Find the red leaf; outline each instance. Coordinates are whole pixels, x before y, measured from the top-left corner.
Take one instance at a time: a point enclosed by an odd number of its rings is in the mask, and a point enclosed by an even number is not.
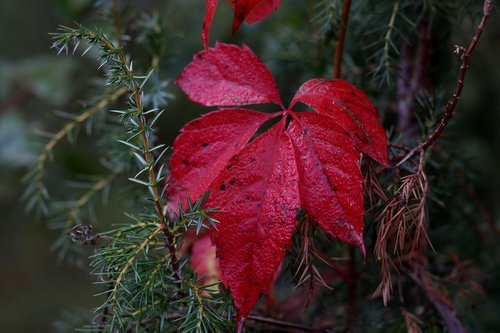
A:
[[[196,272],[198,279],[204,278],[200,281],[200,285],[204,285],[216,283],[220,280],[220,266],[216,257],[215,245],[213,246],[209,234],[205,234],[195,241],[192,246],[190,260],[191,266],[194,272]]]
[[[233,35],[237,31],[243,22],[244,21],[250,24],[255,23],[269,16],[272,12],[277,10],[282,0],[229,0],[233,9],[235,13],[233,21]]]
[[[380,124],[380,116],[375,108],[364,93],[348,82],[341,80],[312,79],[303,84],[296,94],[291,104],[292,108],[297,102],[301,102],[310,106],[317,112],[331,117],[352,136],[358,149],[383,165],[389,165],[387,153],[387,143],[385,131]]]
[[[262,293],[266,291],[282,261],[285,251],[289,248],[295,224],[296,209],[301,206],[298,191],[298,177],[292,145],[289,136],[283,129],[284,122],[281,121],[230,159],[227,166],[219,175],[210,188],[211,194],[206,205],[210,207],[223,207],[223,211],[212,215],[221,222],[214,236],[221,268],[223,272],[223,281],[230,290],[240,319],[245,318]]]
[[[174,152],[169,162],[170,176],[168,180],[169,186],[167,190],[167,195],[170,210],[176,211],[180,202],[184,207],[188,197],[193,201],[198,200],[215,178],[226,165],[228,160],[244,146],[262,124],[269,119],[270,115],[250,110],[238,109],[226,109],[209,113],[186,124],[174,143]]]
[[[251,24],[259,21],[269,16],[272,12],[277,10],[282,0],[229,0],[230,3],[235,13],[233,21],[233,33],[234,35],[244,21],[245,21]],[[218,0],[206,0],[206,11],[203,25],[202,36],[202,41],[205,48],[208,48],[209,32],[210,28],[218,2]]]
[[[215,47],[204,50],[195,55],[193,60],[182,72],[176,82],[192,100],[206,106],[235,106],[251,104],[273,103],[282,105],[277,85],[272,75],[260,59],[245,45],[241,47],[227,44],[217,43]]]
[[[308,112],[306,113],[294,113],[294,120],[290,123],[288,130],[293,143],[299,171],[299,186],[301,201],[309,216],[331,235],[351,244],[357,245],[364,251],[362,236],[363,219],[362,176],[358,164],[359,155],[354,148],[350,139],[345,133],[331,118]]]
[[[203,24],[202,37],[202,41],[205,48],[208,48],[209,34],[210,27],[211,25],[218,2],[218,0],[206,0],[206,12]]]
[[[183,202],[187,196],[196,201],[206,190],[211,192],[205,206],[221,210],[212,216],[219,220],[218,231],[211,231],[222,271],[222,279],[232,294],[238,314],[238,327],[242,327],[244,320],[262,293],[267,290],[280,266],[285,252],[290,246],[297,210],[301,208],[329,234],[348,243],[357,245],[364,251],[362,236],[363,220],[362,175],[358,165],[361,151],[384,163],[388,162],[385,132],[380,125],[377,111],[362,92],[347,82],[339,80],[330,81],[319,79],[308,81],[295,96],[291,106],[300,101],[313,107],[317,112],[295,112],[282,106],[273,78],[265,66],[248,48],[220,44],[201,52],[201,56],[186,67],[177,83],[194,100],[207,105],[223,105],[273,102],[281,106],[281,111],[269,114],[246,110],[231,109],[215,111],[187,124],[174,144],[174,153],[170,162],[169,195],[171,201]],[[272,117],[283,115],[282,119],[267,131],[248,143],[259,127]],[[254,68],[244,67],[245,63],[254,63]]]

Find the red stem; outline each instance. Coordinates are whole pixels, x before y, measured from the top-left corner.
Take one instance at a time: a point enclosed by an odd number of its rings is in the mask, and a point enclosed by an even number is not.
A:
[[[334,58],[334,70],[333,77],[336,79],[340,78],[341,74],[341,68],[343,48],[344,48],[345,36],[346,31],[348,22],[350,9],[351,5],[351,0],[344,0],[343,3],[341,19],[337,39]]]

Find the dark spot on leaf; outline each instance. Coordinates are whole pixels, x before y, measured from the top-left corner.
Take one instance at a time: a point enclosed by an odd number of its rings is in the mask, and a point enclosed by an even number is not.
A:
[[[228,170],[230,170],[232,168],[232,164],[228,164],[226,168]]]
[[[230,185],[234,185],[235,183],[235,181],[234,180],[230,180],[229,183]]]
[[[220,190],[223,191],[225,190],[226,186],[224,183],[220,186]]]
[[[201,145],[205,148],[209,146],[209,144],[208,143],[204,143]]]
[[[191,165],[190,164],[188,161],[184,160],[182,160],[183,165],[187,167]]]

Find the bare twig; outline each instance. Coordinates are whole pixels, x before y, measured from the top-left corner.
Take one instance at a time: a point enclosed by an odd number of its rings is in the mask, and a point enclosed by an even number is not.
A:
[[[330,333],[334,333],[333,331],[326,329],[316,328],[300,324],[284,321],[266,317],[250,314],[246,320],[251,320],[257,322],[268,324],[278,327],[290,329],[295,329],[304,332]]]
[[[341,20],[337,37],[334,59],[334,71],[333,75],[336,79],[340,78],[341,72],[342,55],[344,46],[345,36],[346,31],[348,22],[350,9],[351,5],[351,0],[344,0],[343,3]]]
[[[492,4],[491,0],[484,0],[483,15],[480,22],[477,27],[473,37],[467,49],[457,46],[455,52],[461,55],[461,64],[459,72],[459,75],[453,95],[447,103],[445,107],[445,113],[439,125],[434,132],[427,137],[423,142],[413,149],[404,157],[400,160],[396,166],[397,167],[401,165],[418,152],[425,152],[441,135],[444,129],[447,125],[453,114],[462,92],[466,73],[467,72],[469,59],[473,51],[477,45],[484,29],[485,24],[492,11]]]

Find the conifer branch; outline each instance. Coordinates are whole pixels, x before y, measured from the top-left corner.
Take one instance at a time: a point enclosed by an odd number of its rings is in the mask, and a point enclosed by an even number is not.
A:
[[[147,185],[151,192],[158,217],[164,234],[166,238],[166,245],[171,258],[171,263],[176,281],[181,282],[181,277],[179,263],[173,234],[169,230],[164,212],[163,202],[158,189],[158,180],[155,169],[156,162],[152,154],[152,148],[148,134],[150,130],[143,107],[142,97],[143,93],[142,85],[138,84],[135,79],[136,77],[132,71],[132,66],[127,59],[121,48],[115,47],[112,42],[108,40],[104,34],[96,33],[81,26],[77,29],[62,27],[65,32],[56,35],[53,47],[58,48],[60,52],[68,49],[68,44],[72,39],[78,42],[83,38],[88,39],[92,47],[97,44],[101,46],[102,56],[101,66],[110,61],[114,61],[116,65],[112,66],[108,81],[111,84],[122,85],[126,86],[131,94],[131,104],[134,109],[132,112],[128,112],[128,116],[136,119],[138,130],[138,135],[142,144],[142,148],[144,171],[147,171],[148,181]],[[149,78],[150,73],[145,79]]]
[[[337,39],[334,58],[334,70],[333,77],[336,79],[340,78],[341,74],[341,68],[343,49],[344,49],[345,37],[349,16],[351,5],[351,0],[343,0],[342,14],[338,34]]]
[[[147,133],[147,120],[143,113],[142,98],[142,89],[133,81],[130,89],[133,94],[135,102],[135,106],[138,110],[139,126],[141,130],[140,135],[142,141],[144,157],[148,168],[148,174],[149,186],[152,192],[157,212],[163,232],[166,237],[166,244],[172,260],[171,263],[176,280],[181,281],[180,269],[175,246],[174,237],[167,225],[164,213],[162,200],[158,189],[156,173],[154,167],[155,166],[154,159],[151,152],[151,147]],[[134,77],[130,69],[122,52],[119,52],[118,55],[127,73],[130,77]]]
[[[429,135],[424,141],[414,148],[396,164],[396,168],[400,166],[410,158],[417,153],[424,152],[433,145],[436,140],[440,137],[451,118],[462,93],[465,78],[468,67],[469,59],[480,39],[486,23],[492,11],[492,4],[491,0],[485,0],[483,7],[483,15],[476,29],[472,39],[469,45],[466,49],[460,46],[456,46],[455,52],[461,55],[461,64],[459,72],[459,76],[452,96],[445,106],[445,112],[439,125],[432,134]]]
[[[158,226],[137,248],[134,252],[129,258],[124,266],[121,270],[116,279],[113,283],[113,288],[110,293],[110,297],[113,301],[113,307],[117,301],[116,297],[120,286],[122,281],[125,277],[126,274],[136,260],[137,257],[149,244],[163,229],[161,226]]]
[[[318,26],[318,35],[322,38],[327,39],[335,38],[335,33],[338,29],[339,21],[340,19],[338,11],[338,6],[341,0],[322,0],[317,2],[314,6],[316,12],[311,21],[313,24]]]
[[[49,157],[52,153],[56,145],[65,137],[70,134],[73,130],[93,116],[93,115],[102,110],[127,92],[126,88],[122,87],[110,95],[105,97],[99,101],[93,106],[89,108],[68,123],[50,138],[50,139],[43,147],[38,157],[33,178],[35,185],[33,193],[25,193],[31,195],[38,200],[40,205],[45,205],[45,201],[49,200],[49,195],[44,183],[46,164]],[[47,213],[46,208],[41,211]],[[28,206],[32,206],[30,203]]]
[[[82,223],[83,210],[88,207],[91,207],[91,202],[100,192],[104,192],[110,185],[126,168],[121,167],[117,167],[117,169],[112,171],[109,175],[104,176],[96,181],[75,201],[70,201],[61,203],[62,208],[61,217],[56,217],[55,221],[49,224],[50,227],[56,229],[61,230],[61,235],[54,243],[51,248],[51,250],[58,250],[60,259],[66,256],[70,243],[68,237],[76,226]],[[75,239],[70,240],[74,243]],[[82,244],[79,240],[77,243]],[[85,244],[85,238],[83,244]]]
[[[390,64],[389,62],[390,56],[390,49],[392,42],[392,35],[395,28],[395,22],[400,6],[400,0],[394,1],[394,3],[391,15],[384,38],[383,51],[382,57],[385,69],[387,72],[390,68]]]
[[[70,231],[69,230],[77,221],[81,211],[89,202],[94,195],[101,191],[113,181],[113,180],[124,170],[120,168],[112,173],[96,182],[93,186],[80,197],[72,208],[68,211],[68,218],[66,224],[66,230]]]

